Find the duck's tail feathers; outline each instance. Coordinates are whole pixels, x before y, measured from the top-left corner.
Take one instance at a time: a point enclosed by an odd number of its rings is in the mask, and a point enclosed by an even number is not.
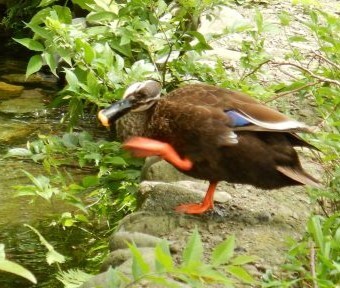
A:
[[[295,169],[291,167],[283,166],[276,166],[277,170],[288,177],[302,184],[308,185],[315,188],[321,188],[323,187],[321,183],[315,178],[302,170],[298,169]]]

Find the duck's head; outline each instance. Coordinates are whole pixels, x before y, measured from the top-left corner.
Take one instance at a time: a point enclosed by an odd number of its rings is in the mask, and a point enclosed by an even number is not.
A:
[[[102,110],[98,113],[98,117],[101,122],[104,126],[108,127],[118,119],[129,112],[139,112],[144,111],[148,109],[160,98],[161,92],[161,85],[159,82],[152,80],[147,80],[147,81],[135,83],[128,87],[125,92],[122,99],[107,108]]]

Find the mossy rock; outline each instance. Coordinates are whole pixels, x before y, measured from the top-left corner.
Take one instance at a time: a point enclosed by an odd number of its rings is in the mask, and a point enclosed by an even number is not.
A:
[[[14,85],[3,82],[0,81],[0,100],[3,100],[12,98],[20,96],[24,88],[23,86],[18,85]]]

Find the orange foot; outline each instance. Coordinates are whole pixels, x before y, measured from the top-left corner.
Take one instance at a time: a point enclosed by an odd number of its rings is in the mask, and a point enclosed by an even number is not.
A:
[[[123,145],[123,148],[130,151],[134,156],[138,157],[159,156],[181,170],[190,170],[194,164],[190,160],[186,158],[182,159],[171,145],[167,143],[147,138],[143,137],[133,137],[125,142]]]
[[[202,203],[196,204],[186,204],[180,205],[175,208],[176,211],[188,214],[201,214],[205,212],[210,209],[214,208],[213,200],[213,196],[216,189],[217,183],[218,182],[210,182],[210,184],[207,192]]]
[[[205,205],[202,203],[198,203],[196,204],[186,204],[180,205],[175,208],[175,211],[178,212],[189,214],[201,214],[211,209],[213,209],[213,205]]]

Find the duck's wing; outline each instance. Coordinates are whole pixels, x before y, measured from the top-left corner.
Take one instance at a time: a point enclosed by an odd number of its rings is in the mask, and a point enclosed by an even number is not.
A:
[[[258,102],[258,101],[243,93],[203,84],[194,84],[192,85],[187,85],[181,88],[175,90],[168,95],[170,97],[184,103],[189,102],[193,104],[222,109],[230,119],[231,124],[237,130],[260,131],[296,132],[301,131],[310,132],[310,128],[305,124],[290,118],[276,110]]]
[[[198,115],[204,115],[205,119],[218,119],[224,123],[231,131],[257,131],[280,132],[287,132],[288,137],[293,146],[299,146],[315,148],[296,135],[295,132],[311,132],[311,129],[303,123],[290,118],[276,110],[258,102],[258,101],[243,93],[229,90],[205,84],[192,84],[177,89],[167,95],[167,100],[178,104],[178,108],[189,105],[194,108],[186,108],[188,113],[192,110],[193,117],[197,119]],[[190,118],[189,114],[187,117]]]

